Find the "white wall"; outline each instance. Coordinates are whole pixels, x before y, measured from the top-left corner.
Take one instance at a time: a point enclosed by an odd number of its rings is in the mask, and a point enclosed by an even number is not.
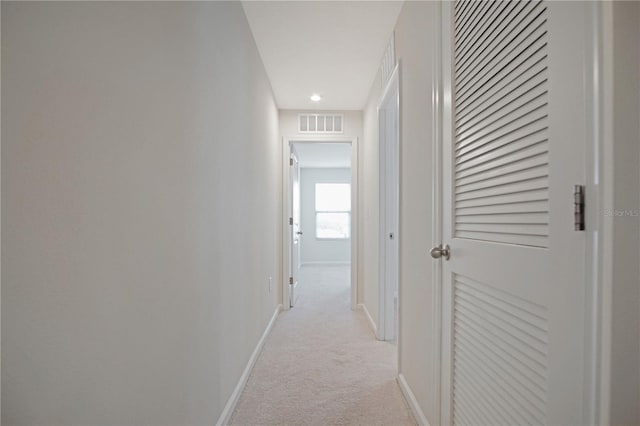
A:
[[[268,276],[280,283],[281,160],[277,107],[240,3],[228,2],[127,3],[107,2],[2,2],[2,392],[2,424],[171,424],[198,425],[215,423],[240,376],[280,297],[268,289]]]
[[[327,240],[317,239],[315,233],[315,183],[351,183],[351,169],[347,168],[302,168],[300,181],[301,189],[301,226],[303,233],[301,240],[301,264],[326,263],[350,263],[351,239],[337,240]]]
[[[433,343],[436,336],[432,328],[432,261],[429,256],[432,240],[431,224],[432,220],[432,161],[433,131],[431,98],[433,67],[432,61],[436,58],[436,38],[435,29],[439,14],[438,4],[434,2],[405,2],[395,28],[396,55],[400,63],[400,227],[399,234],[400,256],[400,273],[399,290],[401,307],[399,349],[399,371],[405,378],[422,410],[431,424],[435,424],[433,413],[434,390]],[[365,304],[377,324],[378,298],[378,180],[378,133],[377,108],[381,93],[379,75],[372,88],[364,116],[365,136],[364,150],[365,167],[365,198],[364,243],[365,247],[364,296]]]
[[[285,137],[299,138],[300,141],[308,140],[307,134],[300,134],[298,131],[298,114],[303,113],[335,113],[344,115],[343,124],[343,134],[346,142],[354,137],[359,139],[358,166],[358,223],[361,224],[366,220],[367,208],[371,206],[368,200],[365,205],[365,198],[362,194],[367,191],[370,185],[377,185],[377,182],[370,182],[365,174],[365,164],[363,156],[363,144],[367,144],[366,136],[363,128],[363,111],[339,111],[317,110],[309,111],[287,110],[279,110],[279,126],[281,139]],[[365,267],[362,261],[358,260],[358,269],[357,274],[358,278],[357,289],[358,298],[357,303],[363,303],[363,298],[365,282],[363,275]],[[358,234],[357,248],[359,259],[363,259],[367,229],[361,227]],[[352,265],[355,259],[351,259]]]
[[[437,56],[437,31],[439,19],[439,5],[435,2],[406,2],[399,17],[395,33],[396,51],[401,65],[400,74],[401,147],[400,204],[400,300],[401,307],[400,327],[400,369],[430,424],[436,425],[433,403],[436,399],[434,381],[440,371],[433,371],[433,357],[437,355],[433,349],[438,336],[432,320],[434,300],[432,277],[433,259],[428,255],[434,242],[432,231],[433,214],[432,209],[432,160],[432,152],[435,141],[433,135],[433,108],[432,101],[434,60]]]
[[[613,119],[614,207],[620,216],[613,215],[613,258],[611,378],[611,416],[609,424],[640,424],[640,335],[640,272],[637,267],[640,256],[640,200],[638,186],[640,179],[640,50],[640,5],[636,2],[613,2]]]

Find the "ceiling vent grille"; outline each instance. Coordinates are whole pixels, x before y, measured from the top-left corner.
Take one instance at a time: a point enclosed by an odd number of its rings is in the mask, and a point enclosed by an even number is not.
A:
[[[332,134],[339,134],[343,133],[343,115],[339,114],[299,114],[299,133],[309,133]]]
[[[382,61],[380,68],[381,80],[381,87],[384,88],[389,80],[394,70],[396,65],[395,46],[395,38],[393,32],[385,52]]]

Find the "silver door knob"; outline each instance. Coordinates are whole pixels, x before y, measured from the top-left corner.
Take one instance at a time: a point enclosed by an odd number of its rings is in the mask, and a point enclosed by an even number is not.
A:
[[[442,257],[446,260],[450,260],[450,249],[449,245],[445,245],[443,249],[442,245],[441,244],[440,246],[434,247],[430,252],[431,257],[435,259],[441,258]]]
[[[296,234],[299,235],[303,235],[303,232],[301,231],[297,231]]]

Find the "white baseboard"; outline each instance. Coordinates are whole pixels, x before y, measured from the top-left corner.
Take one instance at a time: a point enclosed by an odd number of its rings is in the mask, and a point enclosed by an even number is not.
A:
[[[378,334],[377,330],[377,326],[373,319],[372,318],[365,304],[358,304],[358,308],[362,309],[364,312],[370,326],[373,332],[377,339]]]
[[[405,398],[410,407],[415,419],[419,425],[424,426],[430,426],[412,391],[407,382],[403,374],[399,374],[397,378],[398,383]]]
[[[246,384],[252,369],[260,353],[280,311],[282,310],[282,305],[278,305],[271,319],[256,346],[233,392],[229,398],[216,424],[218,426],[222,426],[227,425],[235,408],[241,394]]]

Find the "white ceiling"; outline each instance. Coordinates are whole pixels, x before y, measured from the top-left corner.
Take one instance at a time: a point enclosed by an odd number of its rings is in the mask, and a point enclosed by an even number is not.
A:
[[[349,168],[351,165],[351,145],[346,143],[295,143],[295,147],[300,167],[307,168]]]
[[[390,38],[402,5],[403,1],[242,1],[243,6],[273,89],[279,109],[359,110],[363,109],[386,47]],[[320,94],[324,99],[316,104],[308,98],[314,93]]]

